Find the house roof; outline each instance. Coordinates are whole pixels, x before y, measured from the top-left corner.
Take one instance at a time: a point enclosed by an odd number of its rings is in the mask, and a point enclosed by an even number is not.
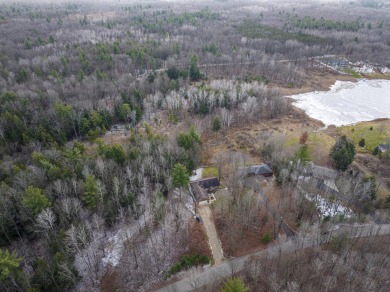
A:
[[[312,161],[305,168],[303,174],[301,175],[308,176],[312,176],[319,179],[325,180],[329,180],[336,179],[338,176],[338,172],[335,170],[328,168],[315,165]]]
[[[206,191],[212,189],[210,188],[218,187],[220,184],[218,178],[214,177],[211,178],[203,179],[190,182],[191,189],[195,199],[198,202],[207,200],[210,198],[208,192]]]
[[[248,175],[252,174],[257,175],[264,175],[271,174],[273,173],[270,167],[266,164],[259,164],[261,165],[256,165],[244,167],[240,167],[239,170],[240,173],[244,175]]]
[[[388,144],[379,144],[378,148],[380,148],[378,149],[382,151],[382,152],[390,150],[390,143],[386,143]]]
[[[220,186],[220,184],[218,178],[214,177],[209,178],[203,179],[202,179],[191,182],[191,184],[193,184],[195,183],[199,185],[204,189],[206,190],[212,188]]]
[[[191,183],[191,187],[196,201],[198,202],[208,200],[209,198],[209,196],[205,190],[199,184],[195,183]]]

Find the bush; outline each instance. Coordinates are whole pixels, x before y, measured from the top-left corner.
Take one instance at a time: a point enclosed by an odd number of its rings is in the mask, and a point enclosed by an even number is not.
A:
[[[340,253],[345,249],[348,243],[349,239],[348,235],[343,233],[344,234],[340,234],[333,237],[332,238],[330,242],[330,246],[333,251],[334,252],[339,254]]]
[[[244,283],[240,278],[236,277],[232,277],[226,281],[222,289],[221,288],[221,292],[245,292],[249,290],[246,288]]]
[[[213,128],[212,126],[213,131],[217,131],[216,132],[220,130],[222,126],[221,123],[221,118],[220,120],[219,116],[215,116],[217,117],[214,117],[213,122]]]
[[[167,273],[165,278],[168,278],[174,274],[179,272],[179,271],[187,269],[193,266],[208,264],[210,263],[210,260],[208,256],[196,254],[194,255],[188,255],[182,256],[179,262],[173,265]]]
[[[264,244],[268,244],[271,240],[271,237],[269,233],[267,231],[261,238],[261,242]]]

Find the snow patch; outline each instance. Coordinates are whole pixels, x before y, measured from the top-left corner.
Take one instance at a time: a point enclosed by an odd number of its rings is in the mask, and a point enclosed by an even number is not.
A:
[[[126,227],[122,228],[108,238],[108,243],[105,249],[104,255],[106,255],[102,260],[105,265],[109,264],[114,267],[118,265],[123,253],[124,246],[124,242],[131,238],[134,234],[140,230],[140,228],[146,226],[146,222],[151,218],[146,218],[143,215],[138,221],[138,222]]]
[[[356,82],[338,81],[330,87],[330,91],[324,92],[313,92],[289,96],[291,98],[295,100],[294,105],[299,108],[303,109],[311,117],[322,121],[327,126],[332,124],[338,126],[352,124],[363,121],[368,121],[380,118],[390,118],[390,80],[369,80],[363,79]]]
[[[338,215],[342,215],[348,218],[353,214],[353,211],[350,209],[341,205],[338,201],[332,202],[326,199],[319,195],[311,195],[305,194],[305,197],[310,201],[311,201],[315,202],[318,210],[323,217],[328,216],[332,217]]]
[[[192,181],[198,180],[202,178],[203,168],[199,168],[195,170],[195,174],[189,177],[191,178],[189,178],[191,182]]]

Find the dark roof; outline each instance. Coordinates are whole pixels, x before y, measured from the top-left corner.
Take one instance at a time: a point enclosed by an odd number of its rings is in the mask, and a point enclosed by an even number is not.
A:
[[[212,188],[214,188],[220,186],[220,184],[218,178],[214,177],[210,177],[212,178],[208,178],[199,180],[197,180],[190,183],[195,183],[199,185],[204,189],[206,190]]]
[[[268,175],[273,174],[273,173],[270,167],[266,164],[259,164],[261,165],[256,165],[244,167],[240,167],[239,170],[241,174],[246,175]]]
[[[209,198],[207,191],[220,185],[218,178],[214,177],[210,178],[204,179],[202,179],[190,182],[191,189],[196,201],[198,202],[208,200]]]
[[[199,184],[195,183],[191,183],[191,185],[192,191],[196,201],[198,202],[207,200],[209,199],[209,195],[207,193]]]
[[[390,143],[386,144],[379,144],[378,148],[383,152],[383,151],[387,151],[390,150]]]

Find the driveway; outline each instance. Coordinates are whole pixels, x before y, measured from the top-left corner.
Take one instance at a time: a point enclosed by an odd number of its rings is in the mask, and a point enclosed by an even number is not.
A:
[[[202,219],[204,227],[205,228],[208,239],[209,244],[211,249],[215,265],[216,265],[220,264],[223,260],[223,253],[221,243],[219,239],[218,234],[216,230],[214,222],[211,217],[211,213],[210,206],[208,205],[203,205],[205,206],[198,207],[198,212]]]

